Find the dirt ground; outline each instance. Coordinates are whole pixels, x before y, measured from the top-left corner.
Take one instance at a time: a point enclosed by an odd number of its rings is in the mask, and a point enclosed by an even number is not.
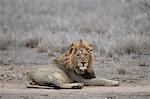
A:
[[[120,57],[120,61],[119,62],[115,62],[110,58],[102,58],[95,56],[94,61],[94,68],[95,72],[98,77],[106,78],[120,81],[121,82],[121,86],[137,86],[150,85],[150,68],[149,70],[150,63],[150,59],[149,55],[143,55],[137,56],[133,55],[129,55],[129,56]],[[36,64],[38,65],[33,64],[35,65],[4,65],[0,66],[0,83],[22,83],[23,80],[25,76],[26,72],[36,68],[47,66],[48,65],[42,65]],[[122,61],[125,60],[127,61]]]
[[[74,98],[81,99],[116,99],[149,99],[150,97],[150,86],[136,87],[130,86],[126,87],[122,86],[116,87],[86,87],[80,90],[67,90],[63,89],[59,90],[45,89],[26,89],[24,85],[16,83],[14,86],[14,84],[10,84],[6,83],[0,86],[3,87],[7,87],[0,90],[2,91],[0,94],[0,99],[76,99]],[[16,86],[18,86],[21,88],[16,88]]]
[[[86,87],[80,90],[56,90],[50,89],[52,90],[44,89],[27,89],[24,84],[23,80],[27,71],[40,67],[47,66],[45,65],[6,65],[0,66],[0,85],[1,93],[0,91],[1,96],[0,99],[9,99],[10,97],[14,97],[10,99],[15,99],[17,98],[15,97],[20,97],[16,99],[48,99],[46,98],[50,97],[54,99],[64,97],[64,99],[69,98],[73,99],[78,95],[79,95],[79,99],[81,98],[86,99],[90,97],[94,97],[96,99],[100,97],[102,98],[100,99],[149,99],[150,94],[150,79],[149,81],[150,76],[150,72],[149,65],[150,67],[149,55],[142,55],[138,56],[132,55],[121,57],[120,56],[120,60],[118,63],[114,63],[111,58],[103,58],[97,57],[95,54],[94,64],[94,68],[97,76],[120,81],[121,83],[119,87]],[[125,60],[127,61],[122,61]]]

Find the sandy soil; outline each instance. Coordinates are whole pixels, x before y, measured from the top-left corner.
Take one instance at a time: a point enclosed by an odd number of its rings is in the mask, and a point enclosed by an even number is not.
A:
[[[117,80],[121,82],[121,85],[126,86],[137,86],[150,85],[150,67],[149,69],[150,63],[150,58],[148,55],[138,56],[133,56],[129,55],[131,56],[120,57],[120,62],[115,62],[111,60],[113,59],[107,58],[102,58],[95,56],[94,61],[94,69],[97,76],[110,79]],[[37,65],[4,65],[0,66],[0,83],[22,83],[23,80],[25,76],[26,72],[36,68],[47,66],[48,65],[41,65],[35,64]],[[124,61],[125,60],[127,61]]]
[[[50,99],[48,98],[55,99],[73,99],[78,97],[78,99],[92,99],[90,98],[99,99],[149,99],[150,97],[150,86],[146,86],[138,87],[129,86],[123,87],[125,86],[113,87],[86,87],[80,90],[67,90],[63,89],[59,90],[47,89],[28,89],[24,87],[26,86],[19,83],[12,84],[8,83],[5,83],[0,85],[1,88],[0,99]]]
[[[47,65],[4,65],[0,66],[0,96],[1,94],[0,99],[8,99],[12,97],[11,99],[20,99],[21,96],[21,99],[46,99],[49,97],[56,99],[54,98],[61,98],[63,96],[64,99],[68,98],[75,98],[77,94],[79,97],[79,99],[82,98],[86,99],[92,97],[96,99],[100,97],[103,99],[129,99],[135,97],[137,97],[134,99],[149,99],[150,94],[150,82],[149,80],[150,76],[150,72],[149,65],[150,67],[149,57],[145,55],[143,56],[132,56],[120,57],[120,63],[122,64],[116,64],[109,58],[105,58],[105,59],[98,57],[95,56],[94,63],[94,68],[97,76],[101,76],[102,77],[120,81],[121,83],[119,87],[85,87],[81,90],[56,90],[50,89],[52,90],[44,89],[27,89],[24,84],[23,80],[27,71],[40,67],[43,67]],[[118,72],[123,68],[124,72]],[[125,61],[122,60],[127,60]]]

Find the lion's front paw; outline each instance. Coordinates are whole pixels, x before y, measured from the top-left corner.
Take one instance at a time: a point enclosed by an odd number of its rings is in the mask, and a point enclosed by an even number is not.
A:
[[[72,89],[82,89],[84,86],[84,84],[82,83],[75,83],[72,87]]]

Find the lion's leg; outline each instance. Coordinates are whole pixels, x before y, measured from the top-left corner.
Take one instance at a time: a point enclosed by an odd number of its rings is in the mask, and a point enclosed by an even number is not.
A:
[[[29,81],[25,80],[24,82],[27,88],[34,88],[47,89],[53,89],[55,87],[47,86],[42,86],[30,83]]]
[[[81,89],[85,86],[84,85],[83,83],[68,83],[66,84],[67,83],[63,84],[64,85],[60,86],[60,88],[65,89]]]
[[[118,86],[120,83],[117,81],[110,80],[102,78],[97,78],[89,79],[85,79],[80,76],[77,75],[73,72],[69,70],[66,70],[66,71],[71,78],[75,81],[77,82],[84,83],[84,85],[91,86]]]
[[[31,78],[28,77],[27,80],[24,81],[25,84],[27,88],[36,88],[47,89],[51,89],[55,88],[60,89],[80,89],[84,87],[84,84],[82,83],[64,83],[58,80],[57,80],[51,76],[50,75],[45,78],[47,79],[43,79],[45,80],[39,82],[38,84],[34,84],[34,83]]]
[[[54,78],[50,76],[48,76],[48,81],[46,82],[52,85],[54,85],[55,88],[66,89],[80,89],[84,87],[84,84],[82,83],[64,83],[61,81]]]
[[[32,79],[30,75],[31,74],[27,75],[26,79],[24,79],[24,84],[25,84],[27,88],[35,88],[48,89],[52,89],[54,87],[50,86],[41,86],[35,83]]]
[[[118,86],[119,84],[119,82],[118,81],[108,80],[110,79],[98,78],[92,78],[94,79],[84,80],[83,79],[83,83],[88,86]]]
[[[52,84],[56,87],[54,88],[67,89],[80,89],[84,87],[84,84],[82,83],[64,83],[58,80],[52,79],[51,84]]]

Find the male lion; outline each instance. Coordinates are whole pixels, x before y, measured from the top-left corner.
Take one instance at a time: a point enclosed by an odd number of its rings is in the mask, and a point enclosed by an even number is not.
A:
[[[92,45],[87,42],[81,40],[76,42],[75,42],[71,45],[67,51],[66,51],[55,60],[55,63],[47,67],[39,68],[35,70],[28,72],[27,75],[28,82],[25,83],[28,88],[54,88],[73,89],[80,89],[84,87],[84,85],[87,86],[118,86],[119,84],[119,82],[102,78],[96,78],[94,73],[92,65],[93,60],[93,50]]]

